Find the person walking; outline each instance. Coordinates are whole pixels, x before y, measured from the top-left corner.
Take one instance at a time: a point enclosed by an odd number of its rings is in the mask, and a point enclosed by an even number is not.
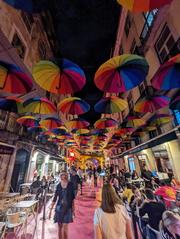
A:
[[[94,219],[94,229],[95,239],[133,239],[133,236],[131,226],[131,221],[129,216],[125,208],[122,204],[115,191],[111,185],[109,184],[104,184],[102,190],[102,199],[101,206],[95,210]]]
[[[73,222],[74,206],[74,201],[75,197],[74,192],[74,188],[72,183],[68,181],[68,175],[66,171],[62,171],[60,175],[60,182],[57,186],[56,190],[50,209],[49,216],[49,220],[51,217],[53,208],[56,203],[55,212],[54,220],[56,224],[57,222],[58,224],[58,231],[59,239],[68,239],[68,224],[72,222]]]
[[[78,191],[80,188],[81,183],[79,175],[77,174],[75,169],[74,168],[71,172],[70,177],[70,181],[73,185],[75,198],[77,195]]]

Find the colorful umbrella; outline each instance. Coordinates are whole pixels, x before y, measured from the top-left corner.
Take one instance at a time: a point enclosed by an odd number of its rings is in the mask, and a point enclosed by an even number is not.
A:
[[[155,195],[163,197],[163,198],[165,201],[165,203],[167,207],[170,206],[171,203],[169,202],[174,201],[175,203],[176,197],[176,191],[173,187],[167,186],[162,186],[158,188],[157,188],[155,192]]]
[[[180,111],[180,96],[178,96],[170,102],[170,109],[174,110],[179,109]]]
[[[61,126],[62,124],[61,120],[57,119],[59,118],[53,117],[48,117],[40,121],[40,125],[49,129],[50,129],[50,130]]]
[[[58,128],[54,128],[50,131],[53,131],[51,132],[57,135],[62,135],[67,133],[67,129],[64,127],[56,127]]]
[[[83,114],[89,111],[90,107],[88,103],[87,103],[83,100],[77,97],[68,97],[70,98],[66,98],[59,103],[58,106],[58,110],[65,114],[78,115]]]
[[[82,69],[77,65],[70,61],[66,59],[58,59],[54,61],[41,61],[33,67],[33,76],[37,84],[38,84],[44,89],[50,92],[57,94],[70,94],[81,90],[84,86],[86,82],[85,74],[84,73]]]
[[[145,121],[142,119],[138,117],[134,116],[129,116],[127,120],[127,122],[126,126],[129,127],[139,127],[145,125]]]
[[[20,110],[22,106],[22,100],[18,98],[12,96],[8,96],[10,97],[0,98],[0,109],[2,109],[2,110],[16,113],[20,113]]]
[[[118,123],[117,121],[111,118],[102,118],[98,120],[97,120],[94,125],[96,127],[94,128],[101,129],[113,127],[116,127]]]
[[[124,100],[118,97],[114,96],[109,96],[111,97],[105,97],[100,100],[94,107],[95,111],[99,113],[103,113],[108,114],[116,113],[120,112],[124,110],[128,107],[128,105],[127,101]]]
[[[167,107],[169,105],[170,99],[166,96],[156,96],[152,97],[146,97],[146,98],[139,101],[136,104],[134,108],[134,111],[139,112],[145,113],[149,112],[154,113],[152,112],[156,111],[161,108]]]
[[[27,100],[23,103],[24,107],[24,111],[27,112],[31,112],[37,114],[51,114],[56,113],[56,108],[52,102],[45,98],[34,97],[36,98],[31,98]]]
[[[89,130],[84,128],[80,129],[78,129],[76,130],[75,128],[75,133],[78,135],[80,135],[89,133]]]
[[[150,124],[150,126],[156,125],[160,126],[161,125],[169,123],[174,119],[173,115],[165,114],[155,114],[152,118]]]
[[[125,127],[127,128],[122,128],[117,130],[115,133],[115,135],[121,136],[126,134],[131,133],[134,131],[134,128],[130,127]]]
[[[21,117],[16,120],[18,123],[27,127],[34,127],[39,126],[39,122],[35,117],[31,116],[23,116]]]
[[[89,126],[89,122],[86,121],[80,118],[76,118],[78,119],[74,119],[66,122],[65,124],[67,128],[74,129],[78,129],[85,128]]]
[[[149,67],[147,61],[142,57],[136,55],[124,54],[126,55],[117,56],[110,59],[106,62],[100,66],[95,75],[95,79],[94,80],[97,87],[101,90],[107,92],[113,93],[117,93],[124,92],[133,88],[140,84],[145,79],[148,72]]]
[[[33,82],[32,82],[31,78],[29,78],[27,74],[22,71],[18,66],[1,61],[0,62],[0,91],[3,91],[9,93],[19,94],[23,94],[27,93],[31,91],[33,86]]]
[[[40,126],[36,126],[34,127],[30,127],[29,126],[28,131],[32,133],[32,132],[41,133],[39,132],[44,132],[48,130],[47,128]]]
[[[152,86],[157,89],[160,90],[169,90],[175,88],[180,88],[180,54],[179,54],[174,57],[168,60],[167,62],[160,66],[160,67],[152,79]]]
[[[169,4],[173,1],[171,0],[117,0],[117,2],[127,9],[134,12],[146,12],[150,11],[154,9],[157,9],[167,4]]]
[[[46,0],[2,0],[11,6],[17,9],[31,13],[38,13],[48,8],[48,1]]]

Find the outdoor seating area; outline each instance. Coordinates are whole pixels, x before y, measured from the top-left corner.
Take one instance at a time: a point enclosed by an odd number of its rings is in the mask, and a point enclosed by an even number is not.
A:
[[[9,234],[13,234],[14,238],[19,238],[19,235],[26,235],[28,222],[30,220],[34,220],[34,230],[35,232],[37,223],[38,207],[38,201],[36,200],[31,200],[32,196],[31,194],[27,194],[21,195],[18,193],[0,193],[0,230],[1,236],[0,238],[4,239]]]

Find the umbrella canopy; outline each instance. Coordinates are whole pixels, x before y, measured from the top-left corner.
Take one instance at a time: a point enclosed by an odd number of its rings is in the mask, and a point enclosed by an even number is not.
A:
[[[34,127],[39,126],[39,122],[35,117],[31,116],[23,116],[17,119],[17,121],[18,123],[27,127]]]
[[[105,97],[100,100],[94,107],[95,111],[99,113],[103,113],[108,114],[116,113],[120,112],[124,110],[128,107],[128,103],[124,100],[118,97],[114,96],[109,96],[111,97]]]
[[[90,107],[88,103],[87,103],[83,100],[77,97],[68,97],[70,98],[66,98],[59,103],[58,106],[58,110],[65,114],[78,115],[83,114],[89,111]]]
[[[178,96],[170,102],[170,109],[174,110],[179,109],[180,111],[180,96]]]
[[[118,0],[116,1],[124,7],[131,11],[136,12],[147,12],[152,10],[155,9],[159,8],[167,4],[169,4],[173,1],[171,0]]]
[[[169,90],[175,88],[180,88],[180,54],[179,54],[174,57],[168,60],[167,62],[160,66],[160,67],[152,79],[152,86],[157,89],[160,90]]]
[[[126,126],[129,127],[139,127],[145,125],[145,121],[142,119],[138,117],[134,116],[129,116],[127,120],[127,122]]]
[[[101,90],[107,92],[113,93],[117,93],[124,92],[133,88],[140,84],[145,79],[148,72],[149,67],[147,61],[142,57],[135,55],[125,54],[123,55],[114,57],[110,59],[106,62],[100,66],[95,75],[95,79],[94,80],[97,87]]]
[[[0,91],[3,91],[9,93],[20,94],[24,94],[29,92],[32,90],[33,84],[32,79],[28,77],[28,75],[21,70],[18,66],[1,61],[0,62]]]
[[[174,119],[173,115],[167,114],[155,114],[152,118],[150,124],[150,126],[154,125],[158,125],[158,126],[169,123]]]
[[[101,129],[112,127],[116,127],[118,123],[118,122],[111,118],[102,118],[98,120],[97,120],[94,125],[96,127],[94,128]]]
[[[77,135],[88,134],[89,132],[89,130],[84,128],[80,129],[75,130],[75,132]]]
[[[48,129],[44,127],[40,126],[36,126],[34,127],[30,127],[29,126],[28,131],[32,133],[34,132],[38,133],[47,131]]]
[[[153,97],[148,97],[139,101],[135,106],[134,109],[136,112],[140,112],[145,113],[149,112],[154,113],[152,112],[156,111],[161,108],[167,107],[169,105],[170,99],[166,96],[155,96]]]
[[[35,97],[36,98],[31,98],[27,100],[23,103],[24,107],[24,111],[27,112],[31,112],[37,114],[51,114],[56,113],[56,108],[52,102],[45,98]]]
[[[26,1],[22,0],[2,0],[11,6],[17,9],[31,13],[38,13],[47,8],[48,6],[48,0],[24,0]]]
[[[40,121],[40,125],[49,129],[50,129],[50,130],[61,126],[62,124],[61,120],[57,119],[59,118],[53,117],[48,117]]]
[[[135,129],[131,127],[128,127],[119,129],[115,132],[115,135],[120,136],[130,133],[132,133],[134,130]]]
[[[51,132],[57,135],[62,135],[67,133],[67,129],[64,127],[60,128],[62,127],[56,127],[58,128],[54,128],[50,131],[53,131]]]
[[[66,59],[58,59],[54,61],[41,61],[33,67],[33,76],[37,84],[39,85],[44,89],[52,93],[59,94],[70,94],[81,90],[84,86],[86,82],[86,80],[85,75],[83,71],[79,66],[72,62]]]
[[[2,110],[11,112],[16,113],[20,113],[20,110],[22,106],[22,100],[16,97],[10,96],[9,97],[1,98],[0,99],[0,109],[2,109]]]
[[[89,122],[85,121],[84,119],[78,118],[76,119],[74,119],[66,122],[65,124],[67,128],[72,129],[78,129],[85,128],[89,126]]]

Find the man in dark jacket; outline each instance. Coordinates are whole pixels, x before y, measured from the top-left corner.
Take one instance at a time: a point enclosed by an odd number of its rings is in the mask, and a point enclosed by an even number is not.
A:
[[[80,187],[81,181],[79,176],[77,175],[76,170],[73,169],[71,172],[70,177],[70,182],[72,182],[74,190],[74,192],[75,198],[77,194],[79,189],[80,189]]]

